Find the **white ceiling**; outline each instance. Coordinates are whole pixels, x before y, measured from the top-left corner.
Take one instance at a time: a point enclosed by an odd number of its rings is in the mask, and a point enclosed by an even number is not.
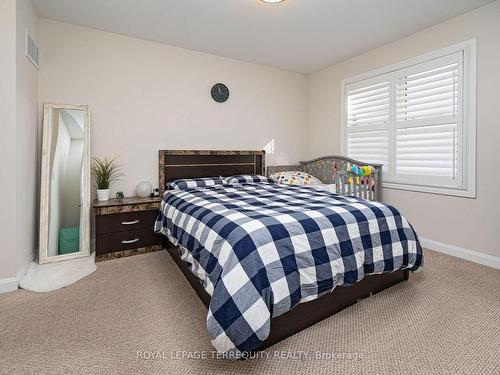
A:
[[[33,0],[36,11],[42,17],[99,29],[237,59],[276,67],[302,73],[311,73],[355,55],[403,37],[493,1],[489,0],[287,0],[277,5],[266,5],[258,0]]]

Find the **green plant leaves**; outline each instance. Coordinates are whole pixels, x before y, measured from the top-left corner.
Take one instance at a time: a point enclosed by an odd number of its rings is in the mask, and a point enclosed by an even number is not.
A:
[[[117,162],[117,157],[108,160],[108,158],[100,159],[93,156],[91,164],[91,172],[95,178],[95,184],[98,189],[109,189],[111,185],[115,182],[120,180],[125,175],[122,172],[122,165]]]

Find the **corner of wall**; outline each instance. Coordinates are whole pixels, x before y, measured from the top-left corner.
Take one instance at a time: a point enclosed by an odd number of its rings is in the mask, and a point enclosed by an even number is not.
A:
[[[16,136],[15,148],[16,182],[15,214],[16,236],[15,254],[16,260],[15,269],[16,273],[22,270],[27,260],[32,259],[37,247],[38,193],[38,93],[38,69],[25,57],[25,49],[26,29],[36,42],[38,34],[38,17],[33,7],[31,0],[16,0],[16,28],[16,45],[15,49],[16,77],[15,95],[16,101]]]
[[[0,195],[5,198],[0,213],[0,237],[2,241],[0,248],[0,279],[12,278],[16,275],[15,266],[16,262],[15,251],[16,240],[15,235],[15,200],[10,198],[16,190],[15,182],[16,178],[15,152],[16,132],[16,43],[16,0],[5,0],[0,2],[0,49],[2,53],[0,60],[0,114],[2,121],[2,135],[0,139],[0,157],[2,161]]]

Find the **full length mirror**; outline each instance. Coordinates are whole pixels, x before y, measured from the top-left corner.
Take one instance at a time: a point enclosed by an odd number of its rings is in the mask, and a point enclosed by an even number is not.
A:
[[[90,220],[89,139],[89,115],[88,106],[82,105],[70,105],[44,104],[44,111],[42,165],[40,235],[40,249],[39,260],[40,264],[90,255],[89,230]]]

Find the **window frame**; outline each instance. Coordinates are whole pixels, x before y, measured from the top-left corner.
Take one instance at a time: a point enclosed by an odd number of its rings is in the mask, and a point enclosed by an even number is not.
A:
[[[376,80],[379,76],[393,73],[398,70],[404,69],[455,53],[463,52],[463,81],[462,104],[463,138],[462,165],[463,171],[460,178],[464,179],[462,188],[444,187],[439,187],[420,184],[415,184],[400,182],[382,182],[382,187],[385,188],[464,197],[471,198],[476,198],[476,71],[477,49],[477,37],[469,40],[406,60],[341,80],[341,94],[340,126],[341,140],[340,149],[342,155],[347,156],[347,121],[346,117],[347,111],[346,86],[363,80]],[[395,136],[391,135],[388,142],[395,143]],[[391,99],[390,106],[395,105]]]

